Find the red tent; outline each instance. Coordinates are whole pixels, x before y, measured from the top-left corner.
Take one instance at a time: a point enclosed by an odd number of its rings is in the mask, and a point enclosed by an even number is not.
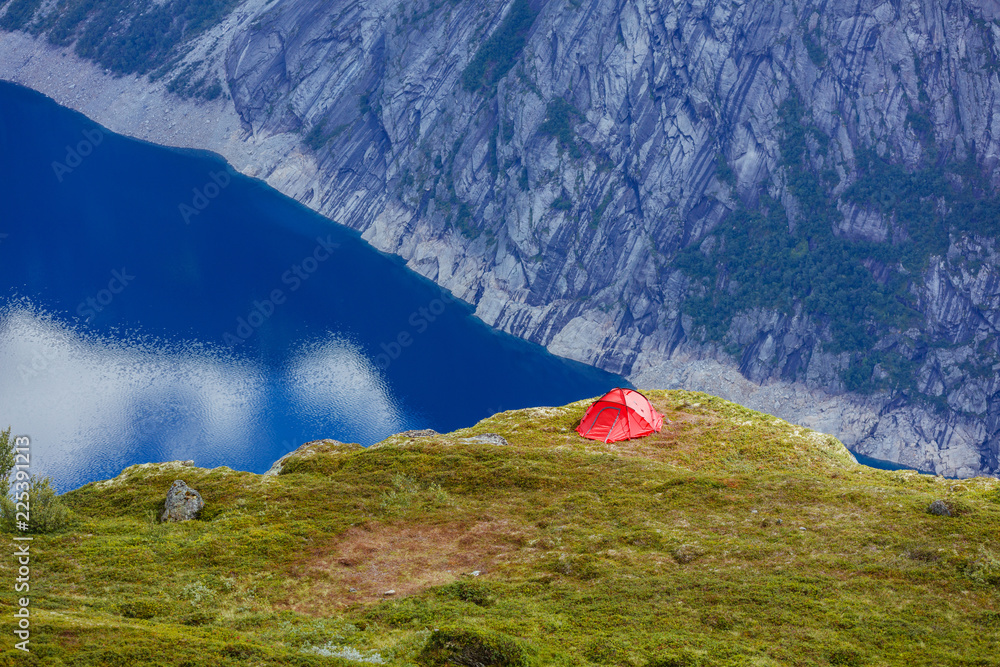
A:
[[[576,430],[584,437],[605,442],[614,442],[646,436],[654,432],[658,432],[662,429],[663,416],[655,410],[647,398],[637,391],[621,388],[615,388],[598,400],[588,409]]]

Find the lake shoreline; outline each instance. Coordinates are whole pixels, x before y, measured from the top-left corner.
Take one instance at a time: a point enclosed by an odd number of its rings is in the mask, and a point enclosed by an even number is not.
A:
[[[230,100],[197,101],[168,94],[164,81],[152,82],[143,76],[115,76],[76,56],[71,49],[58,48],[23,33],[0,33],[0,78],[39,91],[61,105],[77,111],[114,132],[162,146],[203,150],[218,154],[242,174],[255,178],[323,215],[317,194],[329,186],[320,182],[315,158],[300,147],[301,136],[289,133],[258,137],[240,118]],[[773,381],[760,385],[746,379],[721,349],[688,344],[666,350],[655,337],[640,344],[641,352],[627,379],[634,384],[662,388],[683,387],[707,392],[833,435],[864,455],[961,477],[979,473],[978,453],[961,423],[953,428],[957,435],[951,448],[900,446],[907,437],[878,426],[889,417],[899,425],[920,424],[932,416],[932,410],[915,403],[884,414],[891,398],[882,394],[867,396],[832,392],[795,382]],[[530,341],[542,334],[536,324],[559,317],[559,305],[533,306],[519,302],[488,275],[491,270],[466,253],[460,241],[437,238],[421,225],[404,238],[398,228],[409,218],[389,205],[361,237],[379,251],[400,257],[408,266],[467,302],[476,300],[475,315],[490,326]],[[555,355],[593,365],[598,358],[609,359],[633,342],[616,337],[612,324],[598,312],[587,311],[574,318],[545,347]],[[230,17],[214,30],[227,31],[254,13],[247,12]],[[422,262],[429,257],[442,258],[434,261],[434,276]]]

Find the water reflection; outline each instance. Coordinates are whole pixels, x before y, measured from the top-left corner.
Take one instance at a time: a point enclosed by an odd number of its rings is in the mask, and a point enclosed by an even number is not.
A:
[[[236,466],[252,463],[246,452],[265,404],[266,376],[258,366],[197,345],[192,349],[136,337],[112,338],[82,331],[37,310],[23,300],[0,311],[0,368],[5,369],[5,379],[0,384],[0,401],[4,418],[17,429],[29,424],[36,464],[31,467],[54,477],[63,489],[81,480],[113,474],[140,455],[150,460],[197,459],[210,462],[225,460]]]
[[[334,333],[326,339],[304,344],[293,352],[283,379],[290,403],[300,415],[316,419],[333,418],[346,423],[355,422],[364,434],[363,441],[403,430],[407,423],[397,402],[393,400],[384,377],[358,346],[340,338]]]

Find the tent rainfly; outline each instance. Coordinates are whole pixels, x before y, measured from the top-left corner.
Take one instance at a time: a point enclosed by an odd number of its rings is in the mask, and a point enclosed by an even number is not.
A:
[[[634,390],[622,388],[615,388],[599,399],[588,409],[576,430],[583,437],[608,443],[642,437],[661,430],[664,417],[656,411],[646,397]]]

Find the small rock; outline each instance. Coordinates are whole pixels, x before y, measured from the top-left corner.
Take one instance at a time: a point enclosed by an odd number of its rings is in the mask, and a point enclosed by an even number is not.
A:
[[[432,429],[419,429],[417,430],[412,430],[404,431],[399,434],[400,435],[410,438],[430,437],[435,436],[440,434]]]
[[[175,480],[167,494],[164,511],[160,518],[161,522],[180,522],[194,519],[204,506],[204,502],[200,494],[195,490],[191,488],[182,480]]]
[[[396,594],[396,592],[393,588],[389,590],[384,592],[383,595],[386,596],[392,596]]]
[[[488,433],[469,437],[463,439],[463,442],[480,443],[490,444],[500,446],[509,446],[510,444],[505,438],[495,433]]]
[[[927,510],[930,514],[940,516],[952,516],[951,510],[945,501],[939,499],[934,501],[928,506]]]
[[[478,570],[474,570],[476,571],[472,571],[471,574],[473,577],[477,577],[480,575],[480,571]]]
[[[804,527],[799,527],[800,532],[801,531],[805,531],[807,529]]]
[[[286,454],[273,463],[270,469],[263,474],[266,476],[275,476],[280,475],[289,459],[294,458],[306,458],[314,455],[317,451],[334,452],[346,452],[361,449],[361,445],[354,443],[344,443],[337,440],[326,438],[305,443],[294,450]]]

